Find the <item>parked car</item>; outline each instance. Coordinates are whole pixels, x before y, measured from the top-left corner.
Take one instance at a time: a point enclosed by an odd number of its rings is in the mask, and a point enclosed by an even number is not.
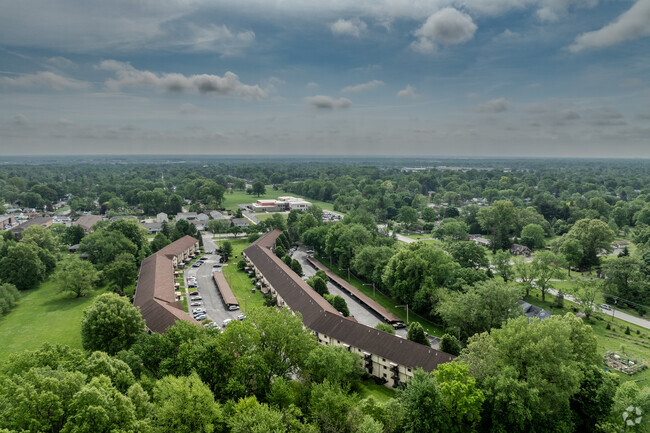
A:
[[[203,312],[207,311],[203,308],[196,308],[192,309],[193,314],[194,313],[199,312]]]
[[[239,306],[237,305],[231,305],[227,308],[231,311],[235,311],[239,309]]]
[[[224,329],[231,321],[232,323],[232,319],[226,319],[223,321],[223,325]]]
[[[191,298],[191,301],[201,301],[202,299],[202,297],[200,296],[195,296]]]
[[[191,294],[189,295],[194,296],[199,295],[199,292],[198,291],[194,291],[189,293]]]
[[[192,306],[198,306],[202,305],[201,302],[193,302],[189,305]]]
[[[237,319],[241,321],[245,320],[247,317],[246,315],[242,314],[241,314],[237,316]]]
[[[201,257],[200,261],[201,260],[202,261],[208,260],[208,257],[207,256]]]
[[[215,263],[217,264],[213,264],[213,268],[217,268],[222,266],[222,264],[220,263]]]
[[[610,305],[606,304],[603,304],[602,303],[601,308],[605,310],[610,310],[611,312],[612,308]]]
[[[197,317],[196,315],[195,320],[200,321],[207,318],[208,317],[204,314],[198,316]]]

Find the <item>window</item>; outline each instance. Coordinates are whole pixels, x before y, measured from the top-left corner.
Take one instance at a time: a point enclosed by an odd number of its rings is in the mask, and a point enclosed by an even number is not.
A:
[[[384,378],[387,378],[387,374],[385,372],[383,375]]]
[[[384,358],[382,358],[382,361],[384,362],[387,360]]]

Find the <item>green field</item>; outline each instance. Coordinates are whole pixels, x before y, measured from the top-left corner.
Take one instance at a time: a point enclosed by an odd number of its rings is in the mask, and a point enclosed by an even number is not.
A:
[[[266,194],[259,196],[253,194],[249,195],[245,191],[235,190],[227,191],[224,195],[224,201],[221,205],[226,209],[235,211],[239,204],[247,204],[252,203],[260,199],[276,199],[281,196],[291,196],[303,198],[305,197],[298,195],[281,190],[274,190],[271,185],[266,185]],[[309,201],[323,209],[333,210],[333,204],[311,199],[305,198],[305,200]]]
[[[40,347],[44,342],[67,345],[74,348],[81,349],[80,324],[83,310],[91,304],[96,296],[106,291],[102,290],[91,291],[87,297],[75,298],[71,293],[62,293],[56,285],[50,278],[35,289],[22,292],[22,297],[15,309],[0,319],[0,362],[7,359],[10,353],[26,350],[34,350]]]
[[[238,270],[237,263],[241,258],[243,249],[247,247],[249,243],[247,239],[230,240],[233,247],[233,255],[228,264],[222,267],[222,271],[240,305],[241,310],[245,313],[250,309],[262,306],[264,301],[264,295],[257,289],[254,294],[250,292],[254,287],[252,280],[245,272]]]
[[[361,398],[365,398],[372,397],[378,402],[384,402],[389,400],[395,397],[396,392],[392,389],[385,386],[376,384],[373,379],[365,379],[357,385],[359,394]]]

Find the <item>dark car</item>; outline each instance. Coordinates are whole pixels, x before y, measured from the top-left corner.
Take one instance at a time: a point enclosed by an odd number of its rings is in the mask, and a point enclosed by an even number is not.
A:
[[[199,295],[199,292],[198,291],[194,291],[189,293],[191,294],[189,295],[194,296]]]

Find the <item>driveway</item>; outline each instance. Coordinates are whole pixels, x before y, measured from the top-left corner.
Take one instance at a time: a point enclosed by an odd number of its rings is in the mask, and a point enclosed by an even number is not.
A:
[[[330,282],[327,280],[327,287],[331,295],[340,295],[346,302],[351,315],[360,323],[373,328],[379,323],[385,323],[375,315],[375,314]],[[292,257],[297,260],[298,260],[302,267],[305,278],[315,275],[316,271],[306,260],[307,255],[305,246],[300,246],[294,253]],[[405,328],[396,330],[396,334],[406,339],[407,330]]]

